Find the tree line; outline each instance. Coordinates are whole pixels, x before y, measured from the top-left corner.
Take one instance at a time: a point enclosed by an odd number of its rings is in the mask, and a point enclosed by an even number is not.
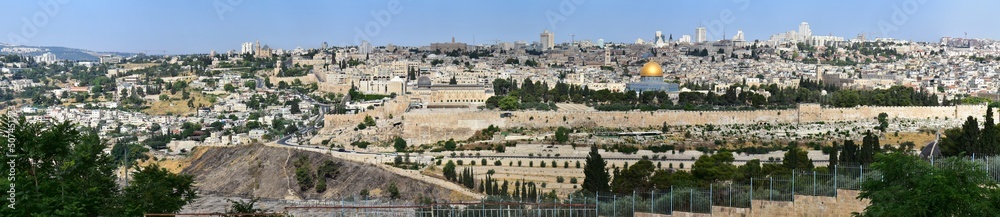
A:
[[[983,158],[981,157],[994,156],[1000,154],[1000,129],[997,128],[994,118],[993,108],[988,106],[981,129],[977,118],[970,116],[966,118],[966,120],[961,127],[953,128],[945,130],[940,141],[940,154],[946,157],[955,156],[972,157]]]
[[[665,109],[670,110],[717,110],[746,109],[776,109],[793,107],[801,103],[817,103],[836,107],[873,106],[940,106],[936,95],[900,86],[894,86],[888,89],[864,90],[841,89],[836,86],[806,79],[801,80],[798,87],[781,87],[776,84],[764,85],[749,85],[742,83],[729,86],[720,94],[710,91],[704,93],[695,91],[678,93],[676,102],[671,99],[668,93],[660,91],[650,91],[638,93],[633,91],[615,92],[606,89],[600,90],[590,89],[586,86],[575,85],[558,82],[551,89],[546,81],[533,82],[529,77],[519,82],[512,79],[494,79],[493,84],[495,96],[488,98],[485,107],[489,109],[514,110],[532,109],[541,110],[553,109],[555,103],[576,103],[589,105],[600,111],[622,111],[637,110],[648,111]],[[714,89],[713,85],[689,84],[682,85],[698,89]]]
[[[12,124],[11,133],[5,136],[0,142],[3,147],[10,147],[14,155],[5,155],[0,157],[5,162],[2,166],[3,171],[12,171],[10,179],[0,179],[0,184],[16,190],[15,200],[4,200],[4,209],[0,210],[0,216],[139,216],[145,213],[176,213],[185,205],[198,198],[192,176],[172,173],[154,164],[138,167],[134,162],[128,162],[132,179],[125,186],[116,183],[119,178],[115,170],[127,162],[116,161],[114,157],[103,152],[105,144],[95,131],[79,131],[77,126],[69,122],[52,124],[42,123],[27,123],[24,117],[19,118],[3,117],[3,122]]]

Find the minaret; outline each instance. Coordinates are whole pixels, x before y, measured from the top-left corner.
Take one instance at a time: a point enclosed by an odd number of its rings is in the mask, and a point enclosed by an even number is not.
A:
[[[610,50],[608,46],[605,46],[604,49],[604,66],[610,66],[611,62],[610,54]]]
[[[259,40],[256,40],[256,45],[254,50],[254,54],[256,55],[260,55],[261,53],[261,48]]]

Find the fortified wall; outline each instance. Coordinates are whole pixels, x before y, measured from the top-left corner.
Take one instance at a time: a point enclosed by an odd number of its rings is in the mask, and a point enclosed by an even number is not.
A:
[[[883,107],[862,106],[850,108],[824,108],[817,104],[801,104],[796,109],[740,111],[692,111],[612,112],[516,111],[511,113],[510,117],[501,117],[502,111],[422,112],[412,112],[403,114],[403,135],[412,144],[424,144],[452,138],[464,139],[473,135],[475,131],[484,129],[491,125],[503,128],[523,127],[530,128],[553,128],[561,126],[623,128],[657,127],[663,125],[697,125],[712,124],[716,125],[764,123],[788,123],[792,124],[820,122],[853,121],[875,118],[879,113],[886,113],[890,118],[915,119],[941,119],[964,118],[968,116],[981,117],[985,114],[986,105]],[[365,115],[326,115],[326,126],[350,126],[357,125]],[[373,116],[387,113],[378,111]]]
[[[853,212],[861,213],[870,203],[870,201],[857,199],[859,191],[838,189],[836,197],[797,195],[794,196],[794,202],[790,201],[777,201],[755,200],[751,200],[751,208],[740,208],[717,206],[712,206],[712,213],[700,213],[680,212],[676,211],[671,215],[644,213],[634,213],[638,217],[665,217],[669,216],[680,217],[698,217],[721,216],[726,217],[731,216],[735,217],[778,216],[851,216]]]
[[[382,106],[376,107],[373,109],[355,114],[347,114],[325,115],[324,118],[324,125],[336,128],[349,127],[353,128],[363,121],[366,116],[372,116],[373,118],[384,119],[388,117],[388,115],[392,115],[396,116],[405,112],[408,104],[400,102],[397,100],[392,100],[387,102]],[[331,129],[330,127],[325,129]]]

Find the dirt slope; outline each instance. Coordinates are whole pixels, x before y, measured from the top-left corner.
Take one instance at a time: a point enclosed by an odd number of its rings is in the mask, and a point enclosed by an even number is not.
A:
[[[433,198],[449,198],[453,193],[449,190],[392,173],[380,168],[335,158],[319,153],[258,145],[253,146],[223,147],[199,147],[195,152],[199,155],[193,155],[190,164],[183,170],[184,174],[194,175],[198,187],[202,194],[221,196],[233,196],[247,198],[255,197],[277,199],[337,199],[357,195],[363,189],[368,189],[372,196],[388,196],[386,190],[391,183],[396,183],[403,200],[416,200],[421,196]],[[327,180],[327,191],[318,194],[314,188],[301,192],[295,178],[295,169],[293,162],[301,156],[307,157],[314,171],[324,160],[331,160],[337,164],[339,173],[333,178]]]

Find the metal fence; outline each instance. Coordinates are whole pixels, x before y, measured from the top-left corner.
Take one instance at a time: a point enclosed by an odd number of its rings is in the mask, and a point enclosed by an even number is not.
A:
[[[540,198],[533,200],[501,198],[491,197],[480,201],[468,202],[459,202],[439,200],[427,203],[406,203],[372,200],[349,200],[337,202],[319,202],[312,204],[296,202],[291,206],[287,206],[284,211],[297,216],[415,216],[442,217],[463,216],[482,217],[505,216],[537,217],[558,216],[582,217],[591,216],[634,216],[639,213],[671,215],[675,212],[700,213],[709,214],[713,212],[713,207],[727,207],[752,209],[751,200],[795,202],[795,195],[812,196],[837,197],[837,189],[850,190],[860,190],[862,182],[867,179],[881,178],[880,173],[862,165],[837,165],[821,171],[793,171],[789,173],[714,183],[704,186],[673,186],[668,189],[655,189],[642,192],[638,191],[624,194],[601,193],[591,194],[572,194],[565,198],[544,200]],[[1000,157],[973,159],[995,180],[1000,180]]]
[[[637,213],[646,213],[670,215],[674,212],[705,213],[713,213],[713,206],[744,208],[751,208],[751,200],[794,202],[796,195],[836,197],[837,189],[860,190],[863,179],[880,176],[875,172],[864,166],[843,166],[837,165],[825,171],[794,171],[785,174],[757,177],[741,180],[712,183],[706,186],[673,186],[668,189],[656,189],[643,192],[635,191],[630,194],[599,193],[587,195],[575,194],[556,200],[517,200],[490,197],[481,201],[467,202],[436,201],[422,204],[362,201],[334,203],[323,206],[298,205],[286,207],[285,211],[293,214],[300,213],[319,214],[326,216],[470,216],[478,217],[507,216],[543,217],[552,216],[633,216]]]

